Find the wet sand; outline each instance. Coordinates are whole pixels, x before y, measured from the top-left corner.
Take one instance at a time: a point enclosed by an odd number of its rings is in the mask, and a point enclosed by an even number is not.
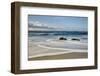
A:
[[[50,60],[63,59],[74,59],[87,58],[88,57],[88,53],[75,52],[71,53],[69,53],[57,55],[45,56],[35,57],[27,59],[30,61],[33,60]]]

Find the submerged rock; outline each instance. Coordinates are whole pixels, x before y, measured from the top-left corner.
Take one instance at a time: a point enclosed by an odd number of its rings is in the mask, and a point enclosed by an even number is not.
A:
[[[68,40],[66,38],[62,37],[60,37],[59,40]]]
[[[76,41],[80,41],[80,39],[74,38],[70,39]]]

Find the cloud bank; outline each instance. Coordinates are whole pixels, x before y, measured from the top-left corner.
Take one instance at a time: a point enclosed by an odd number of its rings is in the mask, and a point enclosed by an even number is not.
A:
[[[55,25],[51,23],[48,24],[48,23],[43,23],[38,21],[31,21],[28,23],[28,26],[29,28],[28,29],[29,31],[87,31],[87,28],[82,27],[79,25],[76,26],[76,25]],[[86,30],[84,30],[84,29],[86,29]],[[80,30],[81,29],[81,30]],[[82,30],[83,29],[83,30]]]

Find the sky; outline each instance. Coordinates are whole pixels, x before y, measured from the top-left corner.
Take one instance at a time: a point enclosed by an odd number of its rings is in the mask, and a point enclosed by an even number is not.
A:
[[[81,17],[67,16],[53,16],[39,15],[29,15],[28,18],[28,24],[29,30],[42,31],[42,30],[45,31],[45,30],[48,31],[87,31],[88,27],[88,18],[86,17]]]

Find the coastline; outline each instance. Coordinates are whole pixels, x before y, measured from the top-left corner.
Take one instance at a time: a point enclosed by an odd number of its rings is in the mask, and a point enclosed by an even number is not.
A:
[[[60,59],[72,59],[83,58],[87,58],[88,54],[87,56],[88,53],[86,49],[71,49],[73,47],[74,47],[78,46],[79,48],[82,47],[82,48],[86,46],[82,46],[84,45],[84,43],[69,41],[71,42],[67,41],[55,41],[57,42],[53,41],[46,41],[44,42],[29,42],[29,46],[28,51],[29,49],[28,56],[28,60],[45,60]],[[69,49],[70,48],[65,48],[67,46],[70,45],[72,47]],[[57,46],[63,46],[64,48],[61,47],[54,47]]]

